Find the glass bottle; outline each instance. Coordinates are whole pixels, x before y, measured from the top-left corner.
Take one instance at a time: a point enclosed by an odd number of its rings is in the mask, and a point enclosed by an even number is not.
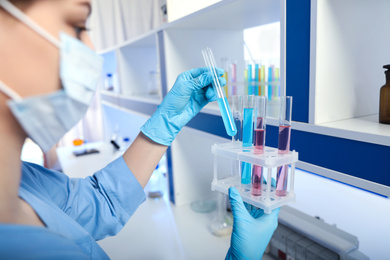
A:
[[[390,124],[390,65],[386,65],[382,67],[386,69],[385,73],[386,77],[386,81],[385,85],[382,86],[380,90],[380,99],[379,118],[379,122],[385,124]]]

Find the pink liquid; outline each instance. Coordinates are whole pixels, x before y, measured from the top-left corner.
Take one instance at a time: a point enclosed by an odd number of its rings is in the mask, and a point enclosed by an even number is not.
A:
[[[255,165],[253,165],[252,174],[252,189],[251,194],[254,196],[261,196],[262,194],[262,183],[263,167]]]
[[[280,125],[279,127],[279,131],[278,146],[279,154],[284,154],[289,152],[290,148],[291,129],[291,127],[290,125],[286,126],[284,125]]]
[[[255,124],[254,143],[255,147],[254,152],[256,154],[262,154],[264,151],[265,133],[264,124],[263,126],[264,121],[262,117],[257,117],[256,126]]]
[[[264,153],[264,148],[265,130],[263,129],[255,129],[255,146],[254,153],[256,154],[260,154]]]
[[[287,188],[288,170],[288,166],[286,165],[284,165],[277,168],[276,188],[275,195],[281,197],[286,196],[287,194]]]

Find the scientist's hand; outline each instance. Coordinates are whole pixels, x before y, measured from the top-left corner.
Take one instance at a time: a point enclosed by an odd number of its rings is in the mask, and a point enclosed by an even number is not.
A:
[[[229,196],[234,220],[233,225],[233,231],[231,237],[231,245],[225,259],[241,259],[260,260],[262,257],[267,246],[270,241],[272,236],[278,225],[278,215],[280,208],[273,210],[271,214],[265,214],[262,209],[259,209],[247,203],[244,204],[240,195],[236,188],[232,187],[229,190]]]
[[[183,126],[187,124],[206,104],[217,99],[216,94],[211,85],[213,79],[211,74],[207,68],[197,68],[180,74],[177,79],[171,90],[166,96],[163,101],[158,107],[157,110],[147,122],[142,126],[141,131],[148,137],[154,141],[163,145],[169,146]],[[217,69],[217,71],[221,85],[226,85],[226,80],[220,76],[225,72],[221,69]]]

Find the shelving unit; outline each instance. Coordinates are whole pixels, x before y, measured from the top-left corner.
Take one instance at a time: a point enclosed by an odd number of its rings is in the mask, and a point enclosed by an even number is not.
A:
[[[379,98],[379,89],[385,82],[384,70],[382,66],[389,63],[390,50],[387,44],[390,40],[390,35],[383,30],[390,27],[390,21],[387,17],[390,6],[390,1],[347,1],[327,0],[323,1],[313,0],[311,13],[312,19],[310,74],[311,79],[310,86],[310,123],[345,130],[390,137],[390,125],[378,124]]]
[[[201,49],[208,46],[212,48],[217,62],[227,56],[238,62],[237,71],[238,80],[243,79],[244,64],[243,37],[243,30],[250,27],[268,24],[279,21],[281,35],[280,68],[281,92],[294,97],[293,106],[292,148],[300,152],[300,160],[296,166],[305,170],[390,197],[390,181],[388,163],[388,156],[390,152],[390,126],[377,123],[375,115],[378,111],[379,89],[384,82],[383,65],[387,64],[390,50],[387,45],[390,39],[384,28],[390,28],[390,20],[386,19],[390,5],[388,1],[344,0],[300,0],[288,2],[284,0],[223,0],[172,22],[127,42],[101,52],[102,54],[116,56],[120,86],[124,92],[120,94],[101,92],[104,101],[137,113],[151,115],[174,83],[179,74],[192,68],[204,66]],[[216,104],[208,104],[187,126],[203,133],[229,138],[224,132],[222,121]],[[158,95],[150,95],[147,91],[148,73],[152,70],[160,71]],[[267,119],[267,145],[276,147],[278,119]],[[188,165],[174,163],[176,158],[181,158],[179,153],[173,145],[169,156],[172,161],[171,172],[182,172]],[[369,160],[372,166],[356,164],[356,161]],[[174,179],[171,184],[175,187]]]

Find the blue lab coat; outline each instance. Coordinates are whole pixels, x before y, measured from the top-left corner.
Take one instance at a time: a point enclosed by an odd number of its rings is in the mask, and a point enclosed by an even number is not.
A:
[[[84,179],[78,178],[68,178],[65,174],[47,169],[35,164],[23,162],[22,167],[22,175],[19,193],[21,198],[31,205],[47,227],[37,227],[22,225],[0,224],[0,259],[9,259],[108,259],[107,255],[96,242],[104,237],[117,234],[122,228],[137,208],[145,199],[145,194],[142,187],[128,168],[122,156],[114,161],[101,170],[96,172],[93,176]]]

